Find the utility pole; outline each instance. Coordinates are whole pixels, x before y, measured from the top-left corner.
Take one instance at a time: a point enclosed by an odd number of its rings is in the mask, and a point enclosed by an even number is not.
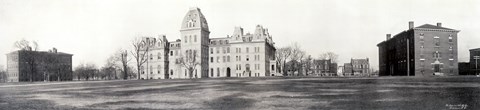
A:
[[[478,74],[478,64],[477,60],[480,59],[480,56],[473,56],[475,60],[475,74]]]

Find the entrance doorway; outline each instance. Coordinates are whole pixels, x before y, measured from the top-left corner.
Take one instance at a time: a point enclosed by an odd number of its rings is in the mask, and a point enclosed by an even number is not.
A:
[[[226,77],[230,77],[231,73],[229,72],[231,71],[229,67],[228,67],[226,71]]]
[[[440,72],[440,64],[434,64],[434,72],[436,73]]]

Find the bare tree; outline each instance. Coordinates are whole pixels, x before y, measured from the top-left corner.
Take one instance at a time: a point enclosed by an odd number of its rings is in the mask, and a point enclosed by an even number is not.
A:
[[[294,72],[296,71],[299,73],[296,75],[302,75],[302,71],[301,71],[303,67],[303,60],[306,54],[307,53],[303,50],[301,48],[298,44],[298,43],[295,42],[291,47],[292,47],[291,51],[291,55],[290,60],[292,61],[296,61],[291,63],[295,63],[291,65]]]
[[[313,57],[312,59],[311,55],[308,55],[304,60],[304,65],[305,69],[304,67],[305,75],[307,75],[308,77],[308,75],[311,70],[313,63]]]
[[[140,75],[143,64],[147,62],[148,60],[148,54],[150,47],[154,44],[147,40],[143,40],[139,37],[136,37],[132,42],[133,50],[131,50],[131,53],[136,61],[137,75],[138,73],[137,78],[140,79]]]
[[[180,54],[181,57],[179,57],[178,62],[175,63],[179,64],[184,67],[187,68],[188,72],[189,79],[190,77],[191,79],[194,75],[196,79],[197,78],[197,74],[195,72],[195,75],[193,73],[197,66],[197,65],[201,64],[199,62],[200,59],[198,58],[199,56],[196,50],[187,50],[185,54],[184,55]]]
[[[24,58],[26,62],[29,66],[29,69],[28,69],[30,73],[26,75],[28,75],[29,81],[34,81],[39,79],[34,76],[38,76],[37,74],[36,65],[36,61],[38,56],[35,51],[37,51],[39,47],[38,48],[38,44],[36,41],[32,41],[32,44],[28,41],[24,39],[17,41],[14,43],[14,47],[25,53],[25,57]]]
[[[339,55],[332,52],[327,52],[319,55],[319,59],[324,60],[331,60],[332,63],[337,63],[338,61],[338,59]]]
[[[76,67],[74,73],[77,78],[77,80],[81,80],[82,79],[87,80],[87,81],[91,79],[91,78],[94,79],[99,76],[98,74],[99,70],[97,69],[96,65],[89,63],[87,64],[81,64]]]
[[[283,47],[277,50],[275,54],[277,54],[274,56],[278,57],[275,59],[277,59],[277,63],[280,64],[283,75],[285,76],[287,75],[286,64],[287,60],[289,59],[292,54],[292,48],[289,46],[285,47]]]
[[[121,49],[120,51],[120,61],[122,65],[123,79],[126,80],[127,80],[129,75],[128,74],[129,70],[128,72],[129,69],[128,66],[128,62],[131,60],[128,56],[128,54],[126,50],[125,49],[123,53]]]

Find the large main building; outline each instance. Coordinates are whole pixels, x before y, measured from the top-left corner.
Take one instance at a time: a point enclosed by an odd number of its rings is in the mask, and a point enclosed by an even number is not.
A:
[[[8,82],[16,82],[37,81],[68,81],[72,80],[72,58],[73,54],[65,53],[61,52],[57,52],[57,49],[53,48],[52,50],[48,51],[41,51],[21,50],[15,51],[7,54],[7,72]]]
[[[275,53],[276,50],[272,38],[267,29],[257,24],[254,33],[244,33],[243,27],[235,27],[233,34],[225,37],[217,38],[210,38],[208,24],[204,16],[201,12],[199,8],[191,8],[184,18],[180,29],[181,37],[174,41],[168,41],[165,35],[161,35],[157,37],[144,37],[143,41],[150,45],[147,53],[148,57],[147,61],[141,68],[140,79],[156,79],[191,78],[224,77],[255,77],[270,76],[274,73],[276,68]]]
[[[414,28],[414,22],[409,22],[409,29],[396,35],[392,38],[390,34],[387,34],[387,40],[382,42],[377,45],[379,49],[379,76],[418,76],[449,75],[458,75],[457,42],[457,36],[458,30],[443,27],[441,23],[437,23],[436,25],[425,24]]]

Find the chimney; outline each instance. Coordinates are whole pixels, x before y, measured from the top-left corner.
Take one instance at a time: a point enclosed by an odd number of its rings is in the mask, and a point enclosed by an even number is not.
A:
[[[437,25],[438,27],[442,27],[442,23],[440,22],[438,22]]]
[[[390,40],[391,38],[391,34],[386,34],[386,38],[388,38],[385,40]]]
[[[409,29],[413,29],[414,25],[414,22],[413,21],[409,21]]]

